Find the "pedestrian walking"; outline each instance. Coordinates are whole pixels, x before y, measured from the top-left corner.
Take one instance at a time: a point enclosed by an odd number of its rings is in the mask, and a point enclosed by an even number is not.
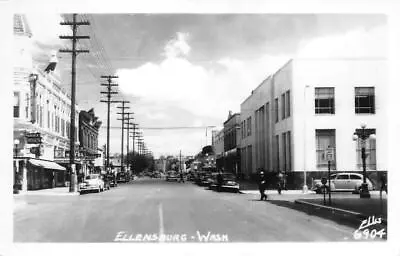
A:
[[[267,200],[267,195],[265,193],[267,183],[265,175],[263,171],[260,171],[258,183],[260,195],[260,200],[265,200],[263,199]]]
[[[380,197],[382,197],[382,191],[385,191],[387,196],[388,191],[387,193],[387,179],[386,174],[382,174],[380,178],[381,185],[380,190]]]
[[[281,191],[285,188],[284,180],[284,176],[282,172],[280,170],[277,175],[278,181],[277,186],[279,195],[280,193],[281,195]]]

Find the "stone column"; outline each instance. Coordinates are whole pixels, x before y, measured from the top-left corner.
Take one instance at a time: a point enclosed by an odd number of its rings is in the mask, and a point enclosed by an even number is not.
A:
[[[27,172],[27,160],[23,160],[22,173],[22,191],[25,192],[28,190]]]
[[[17,185],[18,183],[19,166],[19,161],[18,159],[14,159],[13,178],[13,185]]]

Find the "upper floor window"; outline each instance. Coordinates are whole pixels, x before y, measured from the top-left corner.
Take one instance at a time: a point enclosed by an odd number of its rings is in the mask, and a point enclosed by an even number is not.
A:
[[[63,136],[64,138],[65,134],[65,123],[63,119],[61,119],[61,136]]]
[[[14,92],[14,102],[13,117],[19,118],[20,116],[19,112],[20,108],[20,94],[18,92]]]
[[[374,114],[375,112],[375,98],[374,87],[356,87],[355,90],[355,113],[361,113]]]
[[[315,88],[315,113],[318,114],[335,114],[334,90],[334,88],[332,87],[325,87],[323,88]]]
[[[50,116],[50,112],[48,109],[47,114],[47,125],[50,130],[50,118],[51,120]]]
[[[70,124],[67,120],[66,122],[66,135],[69,140],[70,137]]]
[[[44,112],[43,114],[44,110],[43,112],[43,106],[40,106],[39,108],[40,112],[39,119],[39,123],[40,127],[44,127],[43,122],[43,116]]]
[[[242,123],[242,127],[241,131],[242,139],[245,138],[245,130],[246,132],[245,125],[245,120],[243,120]]]
[[[285,96],[286,96],[285,93],[281,95],[281,112],[282,120],[285,119],[286,115],[286,107],[285,103],[286,105]]]
[[[29,99],[29,95],[27,92],[26,97],[26,101],[25,114],[27,120],[29,117],[29,103],[30,105]]]
[[[289,89],[286,93],[286,117],[290,117],[291,114],[290,109],[290,92]]]
[[[251,134],[251,118],[250,116],[247,120],[247,136],[250,136]]]
[[[279,120],[279,102],[277,97],[275,100],[275,122],[277,123]]]

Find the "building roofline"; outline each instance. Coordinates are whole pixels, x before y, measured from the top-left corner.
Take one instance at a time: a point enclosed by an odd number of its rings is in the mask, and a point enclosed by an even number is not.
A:
[[[382,60],[380,61],[385,61],[388,59],[385,57],[339,57],[331,58],[325,57],[327,58],[313,57],[293,57],[295,58],[290,58],[287,62],[274,72],[271,74],[260,83],[256,88],[252,90],[252,92],[240,105],[244,104],[245,103],[250,99],[253,94],[264,82],[270,78],[273,79],[273,77],[293,62],[300,61],[375,61]]]
[[[229,122],[233,117],[234,119],[234,117],[239,115],[240,117],[240,113],[235,113],[230,116],[232,117],[229,117],[226,121],[225,120],[223,124],[225,125],[225,123]]]

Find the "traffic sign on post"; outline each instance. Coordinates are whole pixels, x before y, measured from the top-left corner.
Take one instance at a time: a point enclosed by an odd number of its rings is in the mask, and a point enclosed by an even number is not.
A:
[[[334,152],[333,148],[328,147],[325,151],[325,157],[327,161],[334,161]]]

